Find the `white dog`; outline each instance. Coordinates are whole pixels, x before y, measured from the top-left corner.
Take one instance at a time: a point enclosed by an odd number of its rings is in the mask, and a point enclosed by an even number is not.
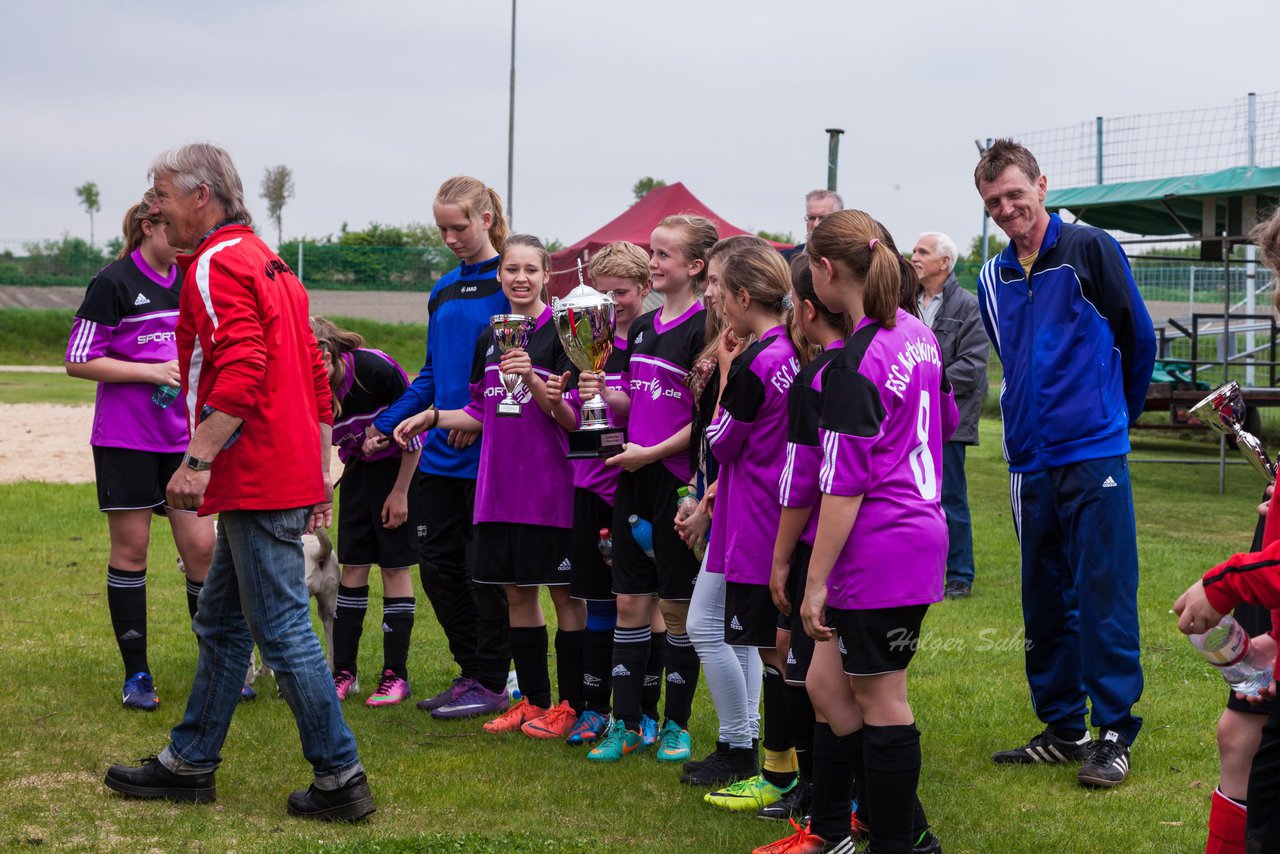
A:
[[[324,634],[324,649],[327,662],[331,670],[333,661],[333,622],[337,605],[337,594],[340,578],[340,569],[334,548],[326,530],[317,527],[315,533],[302,535],[301,539],[305,563],[305,582],[309,595],[315,599]],[[272,675],[270,668],[260,662],[256,647],[245,680],[246,686],[251,685],[258,675]],[[178,562],[180,570],[186,571],[180,556]]]

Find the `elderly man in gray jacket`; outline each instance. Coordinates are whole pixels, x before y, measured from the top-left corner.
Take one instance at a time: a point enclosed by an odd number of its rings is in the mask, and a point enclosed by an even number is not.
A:
[[[911,261],[924,287],[920,303],[921,317],[933,330],[940,347],[947,377],[952,387],[960,416],[959,425],[950,440],[944,444],[942,504],[948,522],[949,540],[945,595],[949,600],[971,596],[975,573],[971,520],[967,497],[967,484],[964,470],[966,446],[978,444],[978,422],[987,389],[987,369],[989,342],[982,326],[976,297],[959,286],[954,271],[958,253],[954,242],[945,234],[929,232],[920,236],[912,252]]]

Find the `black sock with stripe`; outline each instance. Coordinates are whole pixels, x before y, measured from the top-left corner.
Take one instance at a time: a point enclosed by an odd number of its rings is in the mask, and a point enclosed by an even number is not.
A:
[[[333,628],[334,659],[333,668],[335,673],[346,670],[353,674],[357,674],[357,660],[359,643],[362,636],[365,617],[367,612],[369,588],[367,584],[359,587],[339,586]]]
[[[383,669],[395,672],[397,676],[408,681],[407,661],[416,613],[416,601],[414,596],[407,597],[383,597],[383,636],[384,658]]]
[[[121,654],[126,678],[138,672],[150,672],[147,651],[146,570],[128,571],[108,566],[107,579],[107,599],[113,631]]]

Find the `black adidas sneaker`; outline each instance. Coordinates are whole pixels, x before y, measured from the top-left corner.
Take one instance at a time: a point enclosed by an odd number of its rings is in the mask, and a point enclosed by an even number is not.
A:
[[[1058,738],[1047,728],[1026,744],[1016,748],[995,753],[991,758],[995,764],[1064,764],[1082,762],[1089,759],[1092,742],[1087,732],[1081,739],[1074,741]]]
[[[1130,768],[1130,755],[1129,746],[1125,739],[1116,732],[1108,730],[1094,744],[1092,754],[1078,772],[1078,780],[1083,786],[1109,788],[1119,785],[1127,778]]]

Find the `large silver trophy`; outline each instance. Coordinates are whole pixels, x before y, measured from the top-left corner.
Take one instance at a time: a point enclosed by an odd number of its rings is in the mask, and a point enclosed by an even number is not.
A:
[[[503,355],[514,349],[526,349],[535,324],[533,319],[524,315],[514,314],[500,314],[491,316],[490,321],[495,343]],[[497,406],[496,415],[504,417],[520,417],[522,410],[522,403],[517,398],[517,394],[525,388],[523,380],[518,374],[500,373],[501,383],[507,394]]]
[[[1238,448],[1249,462],[1273,485],[1277,480],[1277,463],[1271,459],[1259,439],[1244,429],[1246,405],[1237,382],[1231,381],[1212,392],[1191,409],[1189,413],[1215,431],[1235,439]]]
[[[580,284],[562,299],[553,300],[552,311],[558,334],[569,358],[580,371],[601,374],[612,352],[616,326],[616,304],[613,298],[581,283],[581,271],[579,267]],[[595,395],[583,405],[580,416],[579,430],[570,432],[568,457],[572,459],[604,458],[620,453],[625,443],[625,431],[611,425],[608,406],[602,395]]]

